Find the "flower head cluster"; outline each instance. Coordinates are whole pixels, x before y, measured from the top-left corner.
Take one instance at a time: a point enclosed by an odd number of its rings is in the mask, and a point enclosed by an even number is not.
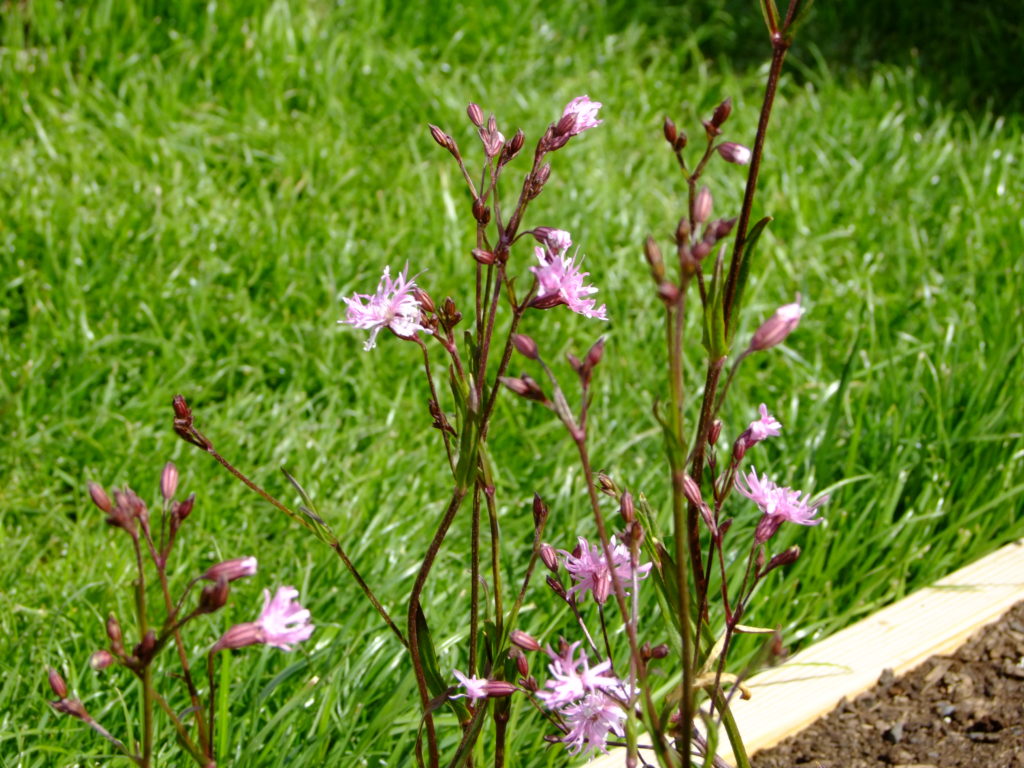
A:
[[[600,544],[591,546],[585,538],[578,537],[578,554],[560,551],[564,559],[565,567],[576,582],[569,590],[569,594],[590,592],[598,604],[604,604],[613,590],[613,572],[618,578],[627,594],[634,574],[629,548],[624,544],[617,542],[614,536],[610,539],[612,559],[610,564]],[[638,578],[646,578],[652,566],[651,562],[635,568],[635,572]]]
[[[415,294],[415,282],[407,278],[407,268],[402,271],[396,279],[390,279],[390,267],[386,267],[374,295],[355,294],[350,298],[343,298],[347,306],[346,318],[337,322],[371,331],[363,348],[367,351],[375,347],[378,333],[384,328],[389,328],[400,337],[410,337],[418,331],[431,332],[420,324],[422,307]]]
[[[818,508],[829,500],[827,495],[812,502],[801,498],[803,492],[779,486],[765,475],[759,477],[755,468],[746,475],[741,475],[737,478],[736,487],[740,493],[754,501],[762,511],[763,515],[755,533],[756,543],[763,543],[772,537],[784,521],[809,526],[820,524],[821,520],[816,518]]]
[[[606,306],[596,307],[596,300],[589,297],[599,289],[584,284],[584,279],[590,274],[581,271],[575,257],[571,258],[557,254],[547,247],[535,247],[535,255],[541,265],[529,268],[536,276],[539,286],[538,294],[532,303],[535,308],[546,309],[563,304],[573,311],[590,318],[607,319]]]
[[[227,649],[234,649],[256,644],[265,644],[290,652],[292,644],[307,640],[315,629],[310,622],[310,612],[297,602],[298,591],[292,586],[280,586],[272,598],[269,590],[264,590],[264,606],[256,621],[232,626],[214,645],[212,652]]]
[[[580,643],[567,644],[563,640],[560,654],[548,647],[546,651],[551,661],[548,667],[552,677],[545,684],[549,690],[539,691],[537,695],[547,707],[560,714],[569,729],[562,739],[571,753],[606,751],[607,734],[623,735],[623,722],[626,716],[620,701],[624,698],[624,686],[621,680],[608,672],[612,665],[606,660],[591,668],[585,653],[581,650],[577,653]]]

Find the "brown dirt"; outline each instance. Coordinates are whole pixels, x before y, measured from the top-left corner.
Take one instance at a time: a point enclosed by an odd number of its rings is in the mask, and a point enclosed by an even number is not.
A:
[[[1024,768],[1024,603],[1019,603],[1001,618],[978,632],[952,656],[934,656],[898,680],[888,669],[873,688],[851,701],[842,700],[837,708],[800,733],[752,757],[753,768],[873,768],[880,765],[907,768]]]

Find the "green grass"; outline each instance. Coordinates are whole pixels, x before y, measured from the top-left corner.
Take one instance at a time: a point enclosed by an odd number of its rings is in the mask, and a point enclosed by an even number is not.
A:
[[[88,10],[48,2],[4,4],[0,56],[0,288],[0,547],[0,758],[17,767],[96,765],[104,743],[46,707],[45,666],[59,666],[91,711],[122,737],[133,727],[136,690],[124,673],[93,674],[87,656],[104,643],[102,620],[108,608],[128,617],[130,554],[89,503],[84,483],[124,484],[153,499],[161,464],[172,457],[199,498],[182,550],[198,570],[221,557],[255,553],[262,569],[209,624],[209,636],[254,614],[263,586],[298,585],[319,626],[303,653],[251,650],[233,658],[222,765],[411,765],[415,686],[404,661],[332,554],[173,436],[170,397],[182,391],[220,451],[289,500],[278,466],[287,465],[304,482],[385,604],[400,609],[449,489],[437,438],[429,429],[416,348],[387,338],[368,355],[359,334],[336,328],[341,296],[373,287],[383,265],[408,263],[435,297],[468,298],[472,229],[458,174],[424,128],[435,121],[472,147],[464,106],[471,99],[496,112],[507,135],[521,125],[532,142],[570,97],[585,92],[604,103],[604,124],[556,155],[552,180],[527,221],[571,229],[613,319],[602,326],[557,309],[528,318],[527,328],[554,359],[609,334],[594,401],[594,462],[665,510],[667,490],[650,403],[664,393],[660,316],[639,247],[649,231],[667,245],[683,191],[659,132],[664,113],[695,135],[699,119],[725,94],[736,100],[729,137],[751,141],[764,73],[697,55],[729,22],[721,13],[702,25],[696,11],[663,13],[652,5],[587,2],[566,8],[537,1],[421,8],[415,4],[176,3],[157,11],[144,4],[96,3]],[[1021,298],[1024,293],[1020,116],[950,108],[938,85],[897,64],[848,73],[815,54],[813,18],[784,78],[756,210],[775,216],[748,294],[743,333],[799,291],[810,311],[785,348],[749,360],[734,389],[725,435],[736,435],[762,400],[784,421],[785,436],[758,448],[753,461],[800,487],[831,490],[825,526],[782,532],[774,546],[800,542],[803,559],[767,587],[749,622],[783,625],[790,641],[815,639],[1023,534]],[[551,539],[561,546],[592,529],[571,447],[544,412],[508,398],[499,409],[493,440],[506,551],[520,569],[530,544],[529,499],[538,490],[552,506]],[[426,600],[446,671],[459,665],[468,591],[468,535],[460,529],[444,551]],[[563,765],[564,753],[543,746],[540,724],[527,713],[510,735],[517,766]],[[550,638],[570,627],[538,587],[523,615],[523,627]],[[742,172],[721,167],[712,181],[719,213],[737,209]],[[737,542],[755,521],[751,510],[738,506]],[[169,732],[164,764],[178,764]]]

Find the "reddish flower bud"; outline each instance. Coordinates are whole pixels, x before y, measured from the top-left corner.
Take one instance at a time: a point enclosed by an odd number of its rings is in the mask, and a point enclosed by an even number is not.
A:
[[[666,116],[663,123],[663,134],[667,142],[674,147],[678,137],[678,131],[676,125],[668,116]]]
[[[541,650],[541,646],[538,641],[526,632],[519,630],[513,630],[510,634],[510,640],[514,645],[523,650],[530,651],[537,651]],[[526,675],[528,672],[520,670],[521,674]]]
[[[428,293],[417,285],[413,290],[413,296],[425,313],[432,314],[436,312],[436,305]]]
[[[527,677],[529,674],[529,662],[523,651],[518,648],[513,648],[510,652],[515,662],[517,670],[522,677]]]
[[[109,514],[113,508],[109,498],[103,488],[98,484],[91,481],[88,485],[88,492],[93,503],[102,511]]]
[[[475,103],[470,103],[467,107],[467,114],[469,118],[474,125],[479,128],[483,125],[483,113],[481,107]]]
[[[675,233],[676,244],[680,245],[684,244],[688,241],[691,231],[691,230],[688,218],[684,216],[679,219]]]
[[[113,651],[119,655],[123,653],[123,638],[120,626],[115,616],[111,612],[106,621],[106,633],[111,644]]]
[[[60,699],[66,699],[68,691],[66,683],[56,669],[52,667],[48,669],[48,680],[50,687],[54,694]]]
[[[707,440],[708,446],[714,446],[717,442],[721,434],[722,428],[722,423],[720,419],[715,419],[710,427]]]
[[[202,591],[197,609],[197,613],[211,613],[217,611],[226,604],[229,593],[229,584],[226,579],[222,578],[214,583],[204,587]]]
[[[156,636],[154,630],[149,630],[144,636],[142,640],[137,644],[133,650],[133,654],[139,661],[142,666],[146,666],[152,658],[156,648]]]
[[[706,241],[701,241],[692,248],[691,255],[698,263],[708,256],[712,248],[712,245]]]
[[[605,341],[603,336],[596,341],[588,351],[585,362],[587,373],[599,364],[603,356]]]
[[[727,120],[731,113],[732,109],[732,105],[731,98],[726,98],[714,111],[711,122],[716,128],[721,126]]]
[[[656,242],[651,236],[647,236],[644,245],[644,255],[650,267],[652,277],[656,283],[660,283],[664,280],[665,272],[665,267],[662,255]]]
[[[556,595],[564,600],[567,599],[567,593],[563,586],[557,579],[552,576],[548,576],[545,581]]]
[[[755,535],[754,539],[756,544],[763,544],[773,537],[786,518],[780,516],[763,514],[755,530]],[[763,562],[758,564],[763,567]],[[761,557],[763,559],[763,551]]]
[[[89,663],[93,670],[100,671],[110,666],[115,661],[113,656],[109,651],[102,649],[93,653],[90,658]]]
[[[472,212],[474,217],[478,223],[485,225],[490,221],[490,210],[480,198],[474,200],[472,207]]]
[[[538,360],[538,348],[536,343],[532,338],[525,334],[513,334],[512,339],[513,346],[520,354],[529,359],[534,360]]]
[[[617,498],[619,494],[619,490],[616,485],[613,479],[603,472],[599,472],[597,476],[597,484],[600,491],[606,495]]]
[[[547,568],[554,573],[558,573],[558,564],[557,551],[547,542],[541,544],[539,551],[540,558]]]
[[[675,284],[669,281],[665,281],[658,286],[657,293],[660,299],[667,304],[675,304],[678,300],[680,296],[680,290]]]
[[[623,493],[620,499],[620,513],[624,521],[628,524],[633,524],[636,520],[635,508],[632,494],[628,492]]]
[[[432,137],[438,145],[447,150],[454,155],[456,154],[456,149],[455,144],[452,138],[436,125],[430,124],[429,129]]]
[[[751,159],[751,151],[746,147],[734,142],[724,142],[716,146],[716,149],[722,158],[728,162],[739,165],[745,165],[749,163]]]
[[[655,659],[661,659],[666,658],[669,654],[669,647],[665,644],[660,644],[650,648],[650,658]]]
[[[200,577],[205,580],[216,582],[222,579],[227,582],[231,582],[241,578],[253,575],[257,572],[258,563],[256,557],[248,556],[224,561],[212,566]]]
[[[165,464],[162,472],[160,485],[161,493],[165,500],[171,500],[176,491],[179,479],[179,474],[175,465],[170,461]]]
[[[782,342],[798,325],[804,310],[798,302],[782,306],[767,320],[760,326],[753,336],[749,345],[749,351],[759,351],[771,348]]]
[[[688,140],[687,133],[686,135],[685,131],[680,130],[676,139],[673,145],[673,149],[678,152],[683,150],[687,146]]]
[[[696,222],[702,223],[708,220],[711,214],[713,203],[712,196],[707,186],[702,186],[696,197],[694,204],[694,218]]]
[[[801,553],[799,546],[793,546],[773,556],[769,561],[763,572],[765,574],[776,568],[787,566],[797,561]]]
[[[532,510],[535,529],[540,529],[546,521],[549,514],[548,508],[539,495],[535,493],[533,499]]]
[[[689,502],[697,506],[704,504],[700,488],[690,475],[684,474],[682,481],[682,492]]]
[[[503,166],[511,161],[523,148],[525,141],[525,133],[519,128],[512,138],[505,145],[500,162]]]

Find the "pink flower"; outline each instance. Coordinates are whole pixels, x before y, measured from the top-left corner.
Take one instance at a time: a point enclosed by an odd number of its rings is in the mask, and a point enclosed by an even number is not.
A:
[[[265,644],[287,651],[291,651],[291,644],[307,640],[315,628],[309,623],[310,613],[297,602],[298,592],[293,586],[280,586],[272,598],[269,590],[264,590],[264,606],[256,622],[239,624],[232,627],[217,641],[211,652],[257,644]]]
[[[453,670],[453,674],[458,679],[461,686],[466,690],[466,694],[458,694],[454,698],[462,697],[463,695],[472,702],[487,698],[487,686],[488,680],[484,678],[467,677],[457,670]]]
[[[571,247],[572,243],[571,236],[569,232],[563,230],[547,227],[537,227],[531,232],[537,241],[544,245],[552,255],[557,256],[565,252]]]
[[[559,124],[560,128],[567,126],[562,132],[572,136],[578,135],[584,131],[598,126],[602,121],[597,119],[597,113],[603,104],[591,101],[586,94],[573,99],[564,109],[562,119]],[[571,124],[569,120],[571,115]]]
[[[743,495],[754,501],[762,511],[763,516],[755,533],[755,540],[759,543],[763,543],[773,536],[781,524],[786,521],[809,526],[820,524],[821,520],[816,518],[818,508],[828,501],[828,496],[824,496],[810,503],[805,499],[800,499],[804,492],[778,486],[765,475],[759,478],[756,469],[752,468],[751,472],[745,476],[741,475],[736,479],[736,488]]]
[[[740,457],[749,448],[768,437],[780,436],[782,426],[768,411],[766,405],[762,403],[759,407],[761,418],[752,422],[737,441]]]
[[[775,346],[783,341],[797,326],[804,311],[798,302],[780,306],[773,315],[760,326],[753,336],[749,345],[749,351],[761,351]]]
[[[510,682],[499,680],[490,680],[483,678],[467,677],[457,670],[452,670],[455,676],[466,690],[466,694],[456,694],[451,698],[460,698],[464,696],[474,703],[482,698],[508,696],[517,690],[516,686]]]
[[[728,162],[739,165],[745,165],[749,163],[751,159],[751,153],[750,149],[740,144],[732,142],[723,142],[716,147],[721,157]]]
[[[564,706],[584,696],[588,693],[599,692],[621,694],[623,687],[622,682],[613,675],[604,674],[611,669],[611,662],[607,660],[591,668],[585,652],[581,650],[577,656],[576,652],[581,643],[568,644],[563,640],[560,654],[556,654],[549,646],[546,651],[551,661],[548,667],[551,677],[545,684],[551,691],[541,691],[536,694],[550,709]],[[577,669],[582,665],[582,672]]]
[[[540,309],[546,309],[562,304],[567,306],[573,311],[590,318],[607,319],[606,306],[595,307],[596,300],[588,297],[599,290],[591,286],[584,285],[584,280],[590,273],[580,271],[580,265],[576,263],[575,257],[570,259],[562,255],[549,254],[544,247],[535,247],[535,254],[541,265],[530,268],[538,280],[539,292],[531,305]]]
[[[562,708],[561,713],[569,731],[561,738],[571,754],[594,754],[607,751],[606,745],[609,732],[620,737],[624,735],[623,725],[626,715],[621,706],[604,692],[596,692],[587,695],[579,701]]]
[[[221,579],[227,582],[231,582],[241,578],[253,575],[257,572],[258,563],[255,557],[249,556],[221,562],[210,567],[200,578],[215,582]]]
[[[630,553],[625,544],[618,543],[613,536],[610,542],[612,551],[612,564],[608,563],[601,545],[591,546],[584,537],[578,537],[578,556],[565,551],[560,551],[564,558],[566,569],[577,583],[569,589],[569,594],[591,592],[596,602],[603,605],[607,600],[613,589],[612,571],[616,574],[626,593],[631,585],[633,572]],[[653,565],[648,563],[638,567],[636,571],[638,578],[645,578]]]
[[[367,351],[375,347],[378,333],[385,327],[390,328],[396,335],[406,338],[413,336],[417,331],[431,332],[420,324],[422,308],[414,293],[416,286],[414,280],[407,280],[407,267],[394,281],[390,277],[390,268],[386,266],[374,295],[358,294],[343,299],[347,305],[346,318],[337,322],[371,331],[363,348]]]

